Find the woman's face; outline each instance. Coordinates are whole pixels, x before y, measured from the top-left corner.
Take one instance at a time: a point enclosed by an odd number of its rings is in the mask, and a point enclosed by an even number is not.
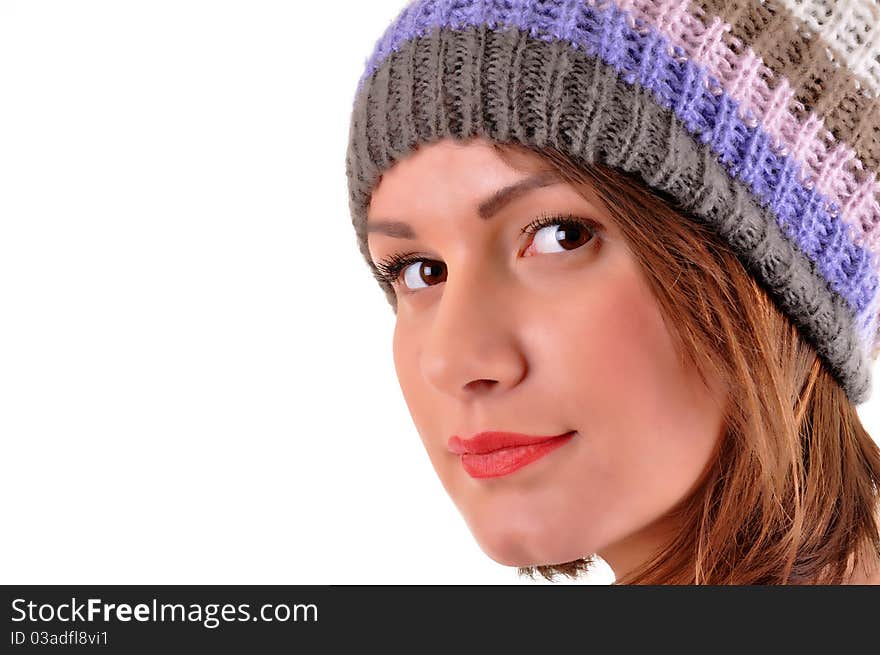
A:
[[[511,168],[485,140],[456,141],[447,139],[421,148],[386,171],[368,208],[369,248],[373,262],[388,262],[390,256],[414,254],[422,259],[400,267],[395,289],[398,307],[393,344],[394,361],[405,400],[437,475],[483,550],[497,562],[512,566],[559,564],[598,552],[619,576],[646,559],[675,526],[661,516],[684,497],[701,476],[723,431],[721,393],[705,388],[695,369],[681,363],[657,304],[630,250],[597,197],[587,201],[565,182]],[[466,439],[484,431],[505,431],[531,436],[575,435],[536,446],[499,450],[492,454],[462,454],[450,437]],[[596,222],[597,230],[559,222],[559,218]],[[530,178],[534,183],[499,196],[498,191]],[[542,215],[552,217],[532,233],[522,231]]]

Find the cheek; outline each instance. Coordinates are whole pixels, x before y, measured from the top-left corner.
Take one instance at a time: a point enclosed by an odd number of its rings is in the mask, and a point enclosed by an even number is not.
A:
[[[432,416],[437,414],[438,400],[437,392],[428,385],[419,367],[421,348],[421,336],[426,328],[418,327],[411,323],[405,326],[401,320],[395,324],[393,339],[393,352],[394,364],[400,388],[414,425],[424,442],[428,435],[438,435],[437,427],[432,424]],[[435,448],[429,448],[429,455],[434,456]]]
[[[568,294],[578,302],[557,305],[553,321],[544,322],[544,339],[534,341],[539,351],[534,360],[548,368],[542,377],[559,388],[560,410],[582,433],[585,449],[577,467],[571,469],[571,484],[583,498],[602,499],[605,510],[613,508],[618,516],[639,517],[646,521],[678,501],[699,478],[719,437],[722,418],[718,404],[703,387],[696,370],[686,367],[680,360],[657,303],[633,261],[601,272],[602,284],[588,283]]]
[[[395,323],[393,338],[393,356],[395,369],[400,387],[413,418],[417,425],[422,414],[421,407],[428,400],[422,397],[427,393],[418,382],[419,374],[417,368],[419,343],[411,328],[404,329],[400,320]]]
[[[393,341],[393,357],[399,385],[414,426],[443,487],[454,500],[462,494],[458,485],[463,483],[463,476],[457,459],[448,452],[442,440],[450,426],[443,420],[450,415],[448,401],[428,384],[419,367],[421,348],[421,336],[427,328],[416,327],[412,324],[403,327],[403,323],[398,321],[395,326]]]

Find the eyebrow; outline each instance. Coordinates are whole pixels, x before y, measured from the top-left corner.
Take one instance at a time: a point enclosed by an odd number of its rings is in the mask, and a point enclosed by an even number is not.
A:
[[[555,172],[549,171],[530,176],[498,190],[478,205],[477,214],[482,219],[487,220],[493,217],[511,202],[534,189],[549,186],[561,182],[561,178]],[[416,239],[417,235],[412,227],[406,222],[395,220],[376,220],[367,222],[366,231],[381,233],[395,238],[406,239]]]

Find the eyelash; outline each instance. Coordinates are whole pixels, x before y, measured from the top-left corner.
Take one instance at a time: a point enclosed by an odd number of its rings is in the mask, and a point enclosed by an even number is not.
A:
[[[435,261],[434,259],[423,257],[413,253],[396,253],[375,264],[377,270],[372,272],[378,281],[394,286],[398,285],[400,274],[405,268],[414,263],[424,261]],[[532,235],[544,227],[551,225],[558,225],[562,227],[586,228],[593,237],[601,230],[598,223],[592,220],[568,214],[562,215],[551,215],[545,214],[537,218],[521,230],[521,234]]]

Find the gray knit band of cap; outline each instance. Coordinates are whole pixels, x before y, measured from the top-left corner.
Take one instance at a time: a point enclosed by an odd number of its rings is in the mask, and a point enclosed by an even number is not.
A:
[[[862,139],[851,147],[839,139],[835,154],[847,149],[849,165],[830,170],[846,182],[832,184],[814,172],[818,143],[784,127],[798,115],[811,126],[803,96],[792,95],[790,106],[768,108],[746,98],[765,78],[731,73],[716,59],[724,42],[675,41],[676,30],[644,9],[653,3],[575,2],[568,0],[420,0],[409,3],[378,41],[358,85],[353,107],[346,163],[351,214],[359,249],[375,275],[366,240],[366,216],[372,192],[385,171],[420,146],[446,138],[465,140],[475,137],[536,148],[553,147],[584,163],[600,163],[635,174],[651,188],[669,195],[686,215],[711,227],[728,242],[744,265],[815,350],[854,405],[870,398],[872,360],[877,356],[878,330],[880,223],[869,222],[876,204],[876,151]],[[824,112],[842,111],[848,91],[841,88],[820,98]],[[379,280],[388,301],[397,310],[393,287]],[[780,90],[799,88],[780,75]],[[880,110],[876,133],[863,126],[858,134],[880,134]],[[709,20],[713,17],[697,12],[690,19]]]

